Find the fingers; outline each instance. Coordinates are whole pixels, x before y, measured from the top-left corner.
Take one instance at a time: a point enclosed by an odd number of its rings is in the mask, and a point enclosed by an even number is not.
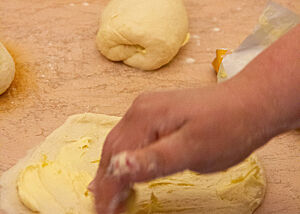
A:
[[[190,158],[186,158],[191,155],[192,149],[191,144],[186,143],[187,138],[185,137],[186,133],[186,128],[182,127],[181,129],[173,133],[146,147],[133,151],[126,151],[119,154],[113,157],[108,168],[108,176],[117,177],[121,180],[129,183],[138,182],[142,182],[174,173],[188,168],[193,160]]]
[[[112,157],[109,166],[95,190],[97,192],[95,200],[96,200],[96,204],[97,212],[102,214],[119,213],[119,211],[123,209],[126,203],[126,199],[129,195],[129,191],[134,182],[140,182],[145,181],[180,171],[181,171],[187,168],[189,151],[192,148],[185,144],[185,129],[183,128],[178,131],[154,143],[147,147],[134,151],[128,151],[122,152]]]

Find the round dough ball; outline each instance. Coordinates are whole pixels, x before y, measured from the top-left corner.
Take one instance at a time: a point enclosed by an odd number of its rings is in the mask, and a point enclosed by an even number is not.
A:
[[[155,70],[170,62],[180,49],[186,42],[189,36],[188,31],[188,17],[182,0],[111,0],[103,12],[96,40],[98,48],[104,56],[113,61],[122,61],[126,64],[144,70]]]
[[[15,64],[12,57],[2,43],[0,41],[0,95],[6,91],[9,87],[13,80],[15,75]]]

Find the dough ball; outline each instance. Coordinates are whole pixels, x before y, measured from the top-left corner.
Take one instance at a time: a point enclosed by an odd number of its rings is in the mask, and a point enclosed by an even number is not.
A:
[[[104,10],[102,14],[100,25],[96,40],[98,48],[102,54],[112,61],[122,61],[126,64],[144,70],[155,70],[170,62],[180,49],[186,42],[189,36],[188,31],[188,17],[182,0],[111,0]]]
[[[13,80],[15,75],[15,64],[12,57],[2,43],[0,41],[0,95],[6,91],[9,87]]]

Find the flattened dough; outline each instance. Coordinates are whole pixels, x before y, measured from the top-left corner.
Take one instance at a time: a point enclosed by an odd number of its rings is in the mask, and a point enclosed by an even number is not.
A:
[[[101,18],[100,27],[96,39],[98,48],[102,54],[112,61],[122,61],[126,64],[144,70],[153,70],[157,69],[171,61],[180,49],[187,41],[189,36],[188,31],[188,20],[185,8],[183,4],[182,0],[111,0],[103,12]]]
[[[0,41],[0,95],[6,91],[8,89],[12,82],[14,78],[15,74],[15,64],[12,57],[2,43]]]
[[[111,116],[87,113],[72,116],[59,128],[49,135],[41,145],[33,150],[13,167],[2,175],[0,182],[1,187],[0,206],[7,214],[31,214],[38,212],[44,214],[95,214],[93,206],[93,195],[87,191],[87,186],[94,176],[96,172],[104,140],[109,131],[116,125],[120,118]],[[199,214],[204,213],[227,214],[250,214],[259,206],[263,199],[266,185],[264,172],[256,157],[252,155],[242,163],[224,172],[208,175],[201,175],[193,172],[187,171],[146,183],[134,185],[137,195],[135,207],[135,213],[141,214],[156,213],[162,213]]]

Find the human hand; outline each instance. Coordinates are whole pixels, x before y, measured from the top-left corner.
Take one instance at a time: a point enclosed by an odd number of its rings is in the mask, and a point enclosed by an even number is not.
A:
[[[260,129],[254,119],[259,115],[258,110],[253,114],[245,107],[245,103],[231,93],[229,89],[222,85],[211,88],[185,90],[145,94],[138,97],[120,122],[110,133],[105,142],[99,168],[95,179],[90,188],[94,192],[97,212],[102,214],[119,213],[124,210],[126,199],[134,182],[142,182],[188,169],[203,173],[213,172],[223,170],[241,161],[260,145],[268,140],[260,133]]]

